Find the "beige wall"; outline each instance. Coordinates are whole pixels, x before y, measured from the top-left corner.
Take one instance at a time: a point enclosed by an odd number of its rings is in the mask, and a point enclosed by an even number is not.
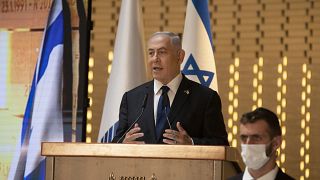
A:
[[[280,117],[284,135],[284,142],[280,150],[279,162],[286,171],[297,179],[319,179],[320,158],[317,154],[320,150],[319,141],[315,139],[320,136],[319,106],[320,95],[320,0],[270,0],[266,1],[256,0],[209,0],[213,38],[216,49],[215,55],[218,77],[219,91],[222,101],[224,115],[230,142],[232,146],[239,147],[237,136],[238,128],[238,120],[243,113],[251,110],[254,106],[261,105],[275,111]],[[91,56],[94,60],[94,65],[90,69],[94,74],[93,79],[89,81],[93,86],[93,92],[89,94],[92,99],[92,106],[89,110],[92,114],[92,120],[88,120],[92,125],[92,131],[86,134],[94,142],[97,138],[107,84],[108,75],[107,70],[109,64],[108,57],[108,52],[113,51],[113,47],[121,1],[117,0],[93,0],[92,18],[94,22],[94,27],[91,40]],[[173,31],[177,33],[183,33],[186,0],[142,0],[146,38],[152,33],[160,30]]]

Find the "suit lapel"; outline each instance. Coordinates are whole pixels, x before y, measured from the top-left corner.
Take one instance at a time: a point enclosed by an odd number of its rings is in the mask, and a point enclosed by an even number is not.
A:
[[[176,117],[177,115],[183,107],[187,100],[189,95],[191,92],[191,88],[190,84],[188,80],[184,75],[183,78],[175,96],[174,101],[173,101],[169,115],[170,124],[172,124],[176,121]]]

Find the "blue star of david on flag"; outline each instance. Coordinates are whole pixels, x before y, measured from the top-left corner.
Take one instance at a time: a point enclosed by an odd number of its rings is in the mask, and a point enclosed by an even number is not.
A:
[[[201,70],[200,69],[195,60],[192,54],[190,54],[184,67],[182,70],[182,73],[186,75],[193,75],[197,76],[198,79],[201,84],[206,86],[209,87],[213,79],[214,75],[214,73],[209,71]]]

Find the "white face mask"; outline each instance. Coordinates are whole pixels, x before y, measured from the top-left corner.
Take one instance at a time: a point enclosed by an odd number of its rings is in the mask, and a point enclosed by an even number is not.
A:
[[[252,169],[256,170],[262,167],[262,166],[271,158],[266,155],[266,149],[267,145],[265,144],[241,144],[242,152],[241,150],[241,155],[243,160],[247,167]]]

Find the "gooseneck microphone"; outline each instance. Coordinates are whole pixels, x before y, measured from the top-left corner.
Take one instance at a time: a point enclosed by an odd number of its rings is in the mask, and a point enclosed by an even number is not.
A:
[[[165,107],[165,114],[167,122],[169,126],[170,130],[172,130],[172,128],[167,114],[167,107]]]
[[[169,126],[170,130],[172,130],[171,124],[168,117],[167,110],[168,104],[170,107],[170,103],[169,101],[168,103],[169,99],[165,98],[164,97],[162,106],[164,106],[165,114],[166,119]]]
[[[145,109],[147,103],[148,95],[147,93],[146,93],[143,100],[140,113],[135,120],[130,126],[118,140],[116,143],[119,143],[125,136],[128,132],[140,118],[142,115]]]

